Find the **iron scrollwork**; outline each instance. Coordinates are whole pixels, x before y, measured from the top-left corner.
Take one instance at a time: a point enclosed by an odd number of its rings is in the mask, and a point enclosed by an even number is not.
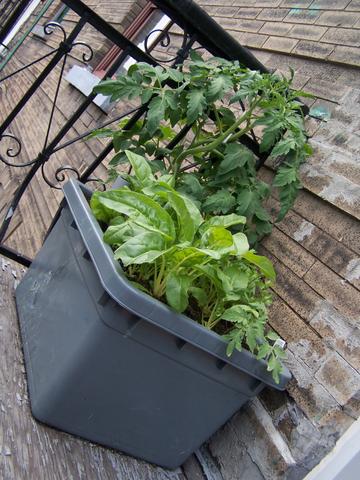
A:
[[[45,167],[46,163],[43,163],[41,167],[41,173],[43,178],[47,185],[54,189],[58,190],[62,190],[62,186],[61,186],[64,182],[68,180],[70,175],[75,176],[76,180],[82,181],[82,183],[91,183],[93,182],[101,184],[101,187],[104,191],[106,188],[106,186],[102,180],[98,178],[94,177],[90,177],[85,180],[81,178],[81,174],[74,166],[68,165],[62,166],[56,169],[54,176],[57,182],[55,183],[50,180],[45,171]]]
[[[94,53],[92,47],[88,44],[86,43],[81,41],[77,41],[72,44],[72,47],[80,46],[84,47],[89,51],[87,52],[83,52],[82,57],[83,61],[86,63],[90,62],[92,59],[94,55]]]
[[[166,49],[170,46],[171,42],[171,36],[170,29],[174,22],[170,22],[170,24],[166,28],[162,29],[155,29],[148,33],[144,41],[144,49],[147,54],[153,58],[156,62],[160,63],[181,63],[186,57],[188,52],[192,45],[194,40],[192,38],[186,31],[183,31],[182,36],[182,43],[180,47],[177,51],[175,55],[167,59],[158,58],[152,54],[154,47],[158,45]],[[155,43],[150,44],[150,40],[154,34],[158,34]]]
[[[67,35],[65,30],[63,26],[58,23],[54,21],[49,21],[51,22],[47,22],[44,27],[44,32],[46,35],[50,35],[55,31],[53,30],[58,29],[62,32],[63,38],[63,42],[65,42],[67,38]]]
[[[41,167],[41,171],[42,177],[48,186],[52,188],[57,190],[61,190],[62,189],[60,185],[58,185],[62,183],[67,180],[67,176],[66,172],[72,172],[77,180],[80,180],[80,174],[78,170],[74,167],[69,165],[62,166],[56,169],[54,176],[57,182],[55,183],[50,180],[45,171],[45,167],[46,163],[42,163]]]
[[[21,153],[22,147],[21,141],[14,135],[9,133],[5,133],[0,136],[0,143],[5,138],[9,138],[15,142],[16,146],[12,147],[8,147],[6,150],[6,156],[10,158],[15,158]],[[12,167],[26,167],[31,165],[36,162],[36,159],[28,162],[23,163],[19,163],[10,161],[0,154],[0,161],[6,165]]]

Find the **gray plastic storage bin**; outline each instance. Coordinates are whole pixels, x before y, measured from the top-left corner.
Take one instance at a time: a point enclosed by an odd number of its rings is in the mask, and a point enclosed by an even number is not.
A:
[[[281,375],[280,384],[275,384],[264,363],[246,351],[234,353],[230,358],[226,356],[226,344],[221,337],[138,290],[127,281],[109,246],[102,242],[102,231],[88,206],[89,190],[76,181],[70,181],[64,188],[66,207],[16,291],[16,298],[24,351],[32,413],[35,418],[49,425],[169,468],[177,467],[248,400],[256,395],[267,385],[283,390],[291,375],[287,370]]]

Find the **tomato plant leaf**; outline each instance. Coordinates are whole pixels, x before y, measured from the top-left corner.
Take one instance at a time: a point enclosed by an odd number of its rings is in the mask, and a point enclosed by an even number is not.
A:
[[[273,266],[270,260],[263,256],[257,255],[252,251],[246,252],[243,256],[247,261],[257,266],[265,276],[267,278],[273,281],[277,280],[276,279],[276,274]]]
[[[187,99],[187,124],[191,124],[196,121],[198,117],[202,115],[207,105],[206,99],[204,94],[204,90],[200,89],[194,89],[189,92],[186,97]]]

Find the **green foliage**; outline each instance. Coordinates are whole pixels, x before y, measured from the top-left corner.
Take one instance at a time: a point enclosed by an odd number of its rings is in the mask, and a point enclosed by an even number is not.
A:
[[[241,67],[238,62],[215,58],[205,60],[196,52],[191,52],[191,59],[181,71],[175,69],[138,63],[130,67],[127,75],[119,77],[115,80],[105,80],[95,87],[95,92],[110,96],[112,100],[136,98],[148,106],[147,115],[130,129],[125,129],[126,121],[122,122],[117,130],[103,129],[98,132],[99,136],[112,137],[116,154],[110,163],[111,169],[128,162],[125,149],[152,159],[151,168],[153,174],[166,172],[174,174],[174,181],[179,191],[190,197],[204,214],[228,214],[235,213],[248,217],[244,230],[252,244],[271,231],[271,219],[264,206],[273,189],[277,189],[281,205],[277,220],[281,220],[293,204],[301,185],[298,172],[300,165],[311,152],[305,133],[304,120],[297,96],[310,96],[304,92],[292,89],[293,71],[289,79],[272,74],[262,74]],[[245,135],[250,135],[255,127],[257,134],[261,153],[269,153],[280,164],[272,186],[267,185],[257,177],[254,154],[241,143]],[[166,147],[176,135],[178,127],[191,126],[191,132],[173,149]],[[245,112],[239,108],[239,101],[246,106]],[[192,166],[190,173],[186,166],[190,162]]]
[[[273,343],[279,337],[273,332],[269,332],[266,327],[267,315],[266,308],[271,303],[270,286],[275,279],[275,273],[270,261],[251,250],[246,236],[243,232],[233,233],[228,228],[245,224],[245,218],[237,214],[210,216],[205,220],[194,202],[171,186],[173,178],[166,174],[157,179],[152,175],[149,163],[143,157],[126,150],[126,155],[133,168],[134,175],[129,186],[106,192],[95,192],[91,199],[91,207],[96,217],[107,224],[103,239],[113,247],[115,258],[120,260],[129,279],[138,287],[160,300],[165,302],[178,312],[184,312],[204,326],[222,335],[228,342],[227,354],[231,355],[234,349],[240,350],[245,346],[259,358],[265,359],[274,378],[278,383],[283,351]]]

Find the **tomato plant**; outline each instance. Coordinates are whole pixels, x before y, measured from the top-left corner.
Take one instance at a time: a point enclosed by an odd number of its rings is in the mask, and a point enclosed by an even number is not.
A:
[[[116,129],[105,128],[93,134],[112,138],[116,154],[110,163],[113,176],[118,176],[117,167],[128,162],[125,149],[149,158],[152,172],[173,173],[176,188],[193,200],[203,214],[239,214],[247,217],[245,229],[251,244],[255,244],[258,239],[271,231],[270,216],[264,205],[272,190],[277,188],[281,206],[277,220],[281,220],[293,204],[301,184],[299,177],[299,166],[311,152],[306,135],[299,96],[311,96],[303,92],[292,89],[293,73],[289,79],[273,74],[263,74],[243,68],[238,62],[215,58],[205,60],[196,52],[192,52],[190,60],[181,70],[139,63],[131,66],[127,74],[101,82],[94,90],[110,97],[114,102],[120,99],[137,100],[148,107],[146,115],[130,129],[124,129],[126,121],[121,122]],[[281,160],[272,187],[260,180],[256,170],[256,159],[253,153],[244,143],[246,137],[253,135],[255,130],[261,153],[271,152],[271,157]],[[183,126],[189,126],[189,132],[172,149],[169,145]]]

